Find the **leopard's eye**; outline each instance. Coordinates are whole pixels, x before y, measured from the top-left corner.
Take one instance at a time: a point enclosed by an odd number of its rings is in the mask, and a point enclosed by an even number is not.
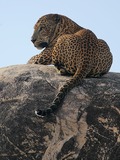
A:
[[[43,30],[43,27],[40,27],[39,30],[39,32]]]

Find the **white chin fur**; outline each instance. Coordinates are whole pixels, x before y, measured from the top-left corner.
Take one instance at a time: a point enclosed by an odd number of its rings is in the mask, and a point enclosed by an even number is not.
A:
[[[40,47],[36,47],[37,49],[42,50],[44,48]]]

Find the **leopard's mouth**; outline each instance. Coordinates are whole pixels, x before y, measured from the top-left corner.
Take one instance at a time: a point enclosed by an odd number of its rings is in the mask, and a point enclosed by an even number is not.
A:
[[[48,43],[46,42],[41,42],[39,45],[40,48],[44,48],[48,46]]]
[[[34,46],[38,49],[42,49],[48,46],[48,43],[46,42],[40,42],[42,43],[37,44],[39,43],[34,43]]]

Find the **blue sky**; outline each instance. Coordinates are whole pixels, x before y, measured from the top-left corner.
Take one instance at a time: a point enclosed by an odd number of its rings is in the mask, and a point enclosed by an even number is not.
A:
[[[83,27],[90,29],[96,34],[98,38],[104,39],[109,45],[114,59],[111,69],[112,72],[120,72],[120,33],[120,0],[98,0],[100,1],[94,0],[55,0],[0,0],[0,67],[4,67],[6,66],[20,64],[24,64],[28,61],[30,57],[41,52],[35,48],[31,42],[31,36],[33,32],[33,27],[38,18],[45,14],[52,13],[57,13],[62,14],[67,16],[76,22]]]

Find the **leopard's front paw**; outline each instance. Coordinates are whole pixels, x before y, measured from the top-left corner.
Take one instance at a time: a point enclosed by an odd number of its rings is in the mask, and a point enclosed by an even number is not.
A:
[[[35,113],[37,116],[42,118],[47,116],[51,114],[52,113],[52,109],[50,108],[49,108],[45,110],[41,109],[39,110],[35,110]]]

